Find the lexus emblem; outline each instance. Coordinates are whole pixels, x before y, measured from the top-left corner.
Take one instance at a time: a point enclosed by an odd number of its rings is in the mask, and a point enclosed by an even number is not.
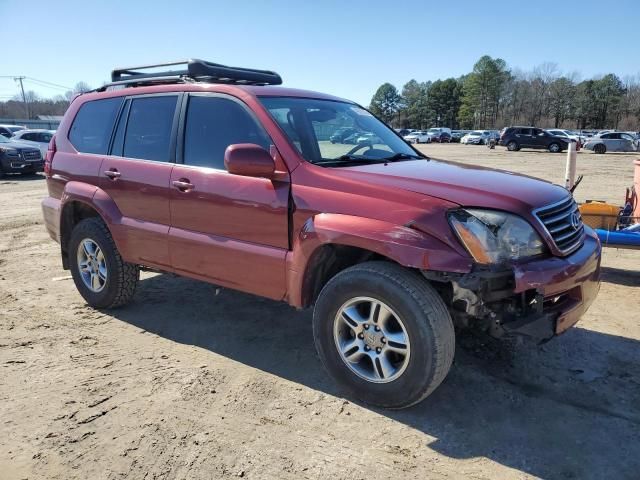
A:
[[[580,214],[578,211],[574,211],[571,217],[571,224],[574,229],[574,230],[578,230],[580,226]]]

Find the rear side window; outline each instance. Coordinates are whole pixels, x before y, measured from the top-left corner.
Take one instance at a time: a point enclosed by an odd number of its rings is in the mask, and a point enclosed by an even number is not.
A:
[[[172,130],[177,101],[177,96],[160,96],[137,98],[131,99],[123,147],[123,156],[125,157],[166,162],[171,161],[170,149]]]
[[[115,118],[123,100],[122,97],[112,98],[87,102],[81,106],[74,120],[69,133],[69,139],[72,144],[78,151],[83,153],[106,154],[107,152]]]
[[[229,145],[241,143],[251,143],[259,145],[268,150],[271,142],[265,131],[248,112],[244,107],[237,102],[226,98],[203,96],[190,96],[187,110],[184,140],[184,163],[188,165],[201,166],[219,169],[224,169],[224,152]]]

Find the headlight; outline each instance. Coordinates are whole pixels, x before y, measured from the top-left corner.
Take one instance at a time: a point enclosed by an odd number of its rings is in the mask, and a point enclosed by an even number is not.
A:
[[[13,148],[9,147],[0,147],[0,152],[12,153],[16,153],[18,151]]]
[[[478,263],[486,264],[499,263],[504,261],[521,259],[541,254],[546,250],[544,242],[530,224],[519,216],[498,211],[475,209],[462,209],[449,212],[449,220],[458,237],[469,252]]]

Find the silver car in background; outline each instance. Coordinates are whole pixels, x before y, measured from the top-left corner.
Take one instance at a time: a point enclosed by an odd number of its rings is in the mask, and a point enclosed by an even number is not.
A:
[[[603,154],[607,152],[636,152],[640,151],[640,140],[625,132],[607,132],[609,133],[600,134],[589,139],[583,147],[587,150],[591,150],[595,153],[599,154]]]

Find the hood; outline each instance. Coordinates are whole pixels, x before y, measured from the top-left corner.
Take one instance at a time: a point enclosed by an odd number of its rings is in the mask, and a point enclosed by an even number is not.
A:
[[[431,159],[425,160],[404,161],[385,164],[373,164],[335,169],[336,173],[350,178],[354,180],[417,193],[441,199],[466,207],[483,207],[530,215],[531,210],[557,202],[565,198],[569,194],[564,188],[539,179],[510,172],[463,164]]]
[[[20,140],[11,140],[5,143],[0,143],[0,147],[10,148],[14,148],[18,150],[29,149],[38,150],[38,147],[32,143],[28,141]]]

